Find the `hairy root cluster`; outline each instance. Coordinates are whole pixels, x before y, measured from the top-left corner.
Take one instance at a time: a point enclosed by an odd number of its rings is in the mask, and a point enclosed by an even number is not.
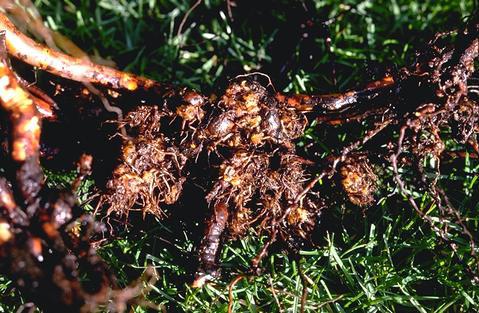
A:
[[[161,115],[156,107],[139,107],[138,109],[129,113],[122,122],[136,136],[125,138],[122,148],[121,160],[107,184],[107,191],[99,204],[107,203],[109,207],[107,212],[108,216],[113,213],[127,216],[130,210],[141,210],[144,214],[148,213],[160,216],[164,214],[161,208],[161,204],[172,204],[176,202],[181,192],[185,178],[180,175],[186,160],[177,147],[171,145],[159,131]]]
[[[269,237],[250,265],[254,273],[274,242],[280,240],[292,250],[310,237],[323,210],[334,203],[319,181],[340,188],[351,204],[361,207],[371,206],[381,178],[374,163],[381,163],[414,210],[453,251],[457,252],[457,244],[451,237],[446,219],[453,221],[462,228],[459,234],[468,241],[472,261],[459,259],[473,280],[479,281],[478,260],[475,250],[475,237],[440,185],[439,167],[447,149],[446,140],[469,145],[479,154],[477,140],[479,111],[474,63],[479,55],[479,22],[476,14],[455,34],[437,34],[417,55],[413,64],[390,73],[360,89],[338,94],[318,95],[287,95],[271,90],[271,83],[265,87],[252,75],[239,76],[231,81],[221,97],[207,97],[186,88],[179,88],[92,63],[88,57],[75,58],[76,50],[65,51],[68,55],[54,49],[46,49],[18,31],[5,15],[0,14],[0,29],[4,31],[0,54],[0,102],[6,122],[9,143],[5,147],[5,155],[13,164],[11,173],[0,179],[0,271],[11,278],[31,299],[50,312],[90,310],[111,298],[110,290],[115,288],[115,280],[91,247],[90,238],[100,227],[81,211],[74,192],[88,169],[92,158],[84,158],[72,191],[53,192],[44,187],[40,156],[41,119],[56,119],[54,100],[57,92],[48,95],[24,82],[9,66],[7,54],[54,75],[84,83],[91,98],[99,98],[104,111],[116,114],[121,147],[120,156],[97,206],[106,214],[127,217],[132,210],[164,217],[167,207],[181,202],[186,184],[192,182],[199,186],[209,212],[199,250],[199,265],[193,285],[198,287],[219,275],[221,246],[225,239],[237,239],[251,232]],[[330,156],[322,158],[297,150],[297,141],[313,120],[315,128],[361,124],[367,131],[351,136],[357,139],[334,148]],[[422,211],[409,190],[411,184],[427,192],[439,208],[439,222]],[[93,275],[92,286],[85,286],[80,280],[80,270]],[[65,43],[44,29],[42,39],[53,44]],[[52,290],[52,299],[43,297],[45,289]],[[436,167],[426,168],[427,159]],[[23,16],[11,11],[17,19]]]
[[[121,123],[126,129],[120,162],[107,186],[108,190],[102,201],[108,212],[123,215],[134,209],[163,216],[162,206],[173,204],[181,199],[183,186],[188,181],[201,182],[205,199],[211,210],[199,250],[199,266],[193,286],[199,286],[219,275],[219,255],[223,240],[240,238],[250,231],[267,235],[269,239],[252,262],[252,268],[256,269],[274,241],[281,240],[293,249],[300,240],[308,240],[323,209],[332,204],[331,200],[317,184],[321,180],[329,181],[331,186],[339,185],[349,202],[362,208],[372,205],[380,181],[374,162],[391,165],[394,180],[402,193],[408,194],[407,184],[413,184],[430,193],[445,215],[460,221],[459,216],[437,184],[440,161],[445,150],[443,130],[450,129],[450,139],[476,147],[477,113],[476,90],[474,86],[474,59],[478,56],[477,27],[473,18],[463,30],[459,31],[452,45],[444,39],[450,35],[438,34],[417,57],[414,63],[393,73],[386,73],[382,79],[368,83],[366,87],[341,94],[319,95],[285,95],[272,90],[271,82],[266,88],[252,76],[244,75],[232,80],[220,97],[207,97],[187,89],[170,89],[163,96],[164,102],[133,108]],[[329,158],[312,160],[296,151],[296,142],[313,119],[318,127],[356,123],[369,124],[369,129],[356,140],[336,149]],[[450,242],[442,225],[437,225],[428,217],[421,215],[445,242]],[[420,177],[411,177],[399,174],[401,167],[413,167]],[[437,166],[432,174],[422,164],[432,159]],[[422,215],[412,197],[408,196],[410,203]],[[474,242],[464,224],[464,235]],[[210,177],[211,181],[204,181],[201,177]],[[395,141],[394,134],[400,134]]]
[[[376,191],[378,178],[373,170],[366,155],[359,155],[357,156],[352,156],[341,165],[339,169],[339,173],[341,178],[341,184],[350,202],[359,206],[366,206],[371,205],[374,201],[374,192]]]

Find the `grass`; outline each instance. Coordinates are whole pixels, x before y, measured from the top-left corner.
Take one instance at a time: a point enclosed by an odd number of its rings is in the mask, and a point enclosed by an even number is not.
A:
[[[194,1],[174,0],[64,0],[36,0],[48,25],[65,34],[90,53],[113,59],[119,67],[163,81],[171,81],[207,92],[217,92],[231,77],[249,71],[262,71],[270,74],[277,89],[299,92],[330,92],[348,89],[373,78],[382,67],[399,67],[413,60],[415,50],[427,41],[433,33],[457,27],[472,10],[474,2],[456,0],[438,1],[383,0],[379,1],[338,1],[329,0],[308,2],[307,13],[299,1],[234,1],[233,21],[229,18],[225,1],[205,0],[186,18],[182,32],[178,33],[179,25]],[[239,280],[233,290],[233,312],[300,312],[302,287],[300,267],[308,284],[307,312],[471,312],[479,309],[479,288],[471,282],[450,251],[397,193],[395,186],[386,177],[376,204],[365,213],[350,204],[332,207],[322,214],[320,228],[315,236],[316,247],[302,250],[298,261],[293,260],[278,246],[275,252],[263,262],[264,274]],[[203,220],[183,221],[172,218],[161,221],[149,217],[124,233],[122,238],[103,247],[100,252],[117,274],[121,284],[126,284],[150,266],[155,267],[159,278],[147,296],[148,301],[169,312],[226,312],[228,305],[228,285],[236,275],[245,271],[265,240],[252,234],[241,240],[227,243],[222,254],[223,280],[196,290],[189,288],[198,239],[194,236]],[[479,160],[467,157],[446,168],[441,177],[441,182],[476,235],[478,228],[478,190]],[[0,280],[0,312],[13,312],[23,301],[6,280]],[[415,190],[415,196],[432,217],[439,215],[428,195]],[[327,32],[320,22],[334,17],[329,27],[332,40],[332,55],[326,48],[324,36]],[[322,142],[321,134],[309,129],[307,135],[321,145],[321,154],[326,155],[333,149]],[[456,235],[460,257],[467,258],[468,243]],[[49,178],[52,183],[64,183],[67,176],[50,173]],[[314,25],[304,37],[301,27],[309,18]],[[331,59],[335,61],[336,83],[332,79]],[[136,307],[131,312],[149,312],[146,308]],[[349,135],[344,129],[340,135],[345,141]],[[458,225],[450,225],[453,236]]]

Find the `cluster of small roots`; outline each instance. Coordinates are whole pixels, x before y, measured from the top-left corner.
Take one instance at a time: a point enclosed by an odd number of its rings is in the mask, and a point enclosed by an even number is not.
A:
[[[199,140],[206,140],[208,149],[215,149],[219,146],[224,146],[234,150],[242,149],[247,150],[260,148],[267,145],[269,149],[273,145],[289,150],[294,150],[293,140],[301,136],[307,124],[305,116],[288,107],[287,104],[279,102],[261,85],[257,82],[246,79],[239,79],[229,85],[221,99],[210,108],[211,112],[204,128],[198,135]]]
[[[452,241],[448,221],[461,226],[460,234],[468,241],[471,260],[458,259],[472,279],[479,280],[474,236],[469,230],[470,226],[461,216],[438,183],[440,164],[447,152],[445,140],[469,147],[478,155],[479,86],[474,64],[479,54],[479,20],[474,14],[462,30],[436,35],[417,55],[412,65],[384,74],[384,78],[368,83],[362,88],[338,94],[314,95],[290,95],[276,92],[271,82],[266,86],[259,81],[264,75],[243,75],[231,80],[221,96],[205,96],[195,91],[161,83],[93,63],[78,50],[62,48],[67,54],[58,51],[56,45],[71,47],[66,39],[43,28],[38,37],[48,43],[51,49],[45,49],[17,30],[5,15],[0,14],[1,45],[0,50],[0,103],[3,109],[8,144],[4,144],[5,156],[13,164],[0,181],[0,271],[9,277],[33,301],[49,312],[65,312],[88,311],[110,300],[116,281],[91,247],[90,238],[102,228],[78,207],[75,192],[90,168],[92,157],[82,157],[79,174],[70,191],[55,192],[44,187],[40,156],[47,154],[48,147],[40,145],[41,121],[62,123],[54,102],[59,92],[44,92],[25,81],[11,69],[7,53],[29,65],[66,79],[81,82],[91,97],[102,103],[102,111],[115,114],[118,131],[111,136],[121,140],[120,156],[98,202],[99,213],[127,218],[132,210],[164,218],[169,209],[188,203],[183,197],[186,183],[190,182],[203,191],[204,204],[196,203],[198,211],[204,205],[209,213],[198,253],[199,265],[193,285],[199,287],[220,274],[219,256],[224,239],[235,240],[251,232],[268,238],[252,261],[251,268],[254,274],[274,241],[282,241],[292,252],[311,237],[323,211],[341,201],[363,209],[375,203],[375,195],[383,180],[393,183],[415,211],[454,252],[458,250],[457,237]],[[351,135],[354,141],[338,144],[326,158],[296,147],[299,139],[307,147],[313,145],[302,136],[308,126],[318,130],[352,126],[363,131]],[[410,191],[411,187],[427,192],[439,208],[439,219],[433,219],[421,210]],[[91,286],[84,286],[79,277],[86,273],[92,277]],[[11,11],[15,19],[29,19],[15,11]],[[331,197],[341,191],[344,197]]]
[[[161,208],[161,204],[173,204],[178,200],[185,178],[180,175],[186,160],[177,147],[168,143],[163,134],[159,132],[161,115],[158,109],[154,107],[140,107],[135,111],[130,112],[122,122],[123,126],[127,126],[130,132],[135,134],[134,137],[126,137],[122,147],[121,162],[114,171],[111,179],[107,184],[108,192],[103,197],[101,203],[105,202],[109,204],[108,215],[114,212],[119,215],[128,216],[129,211],[136,210],[160,216],[164,214]]]
[[[100,205],[106,205],[108,214],[124,215],[136,209],[162,217],[162,207],[172,204],[179,199],[185,181],[203,173],[196,168],[216,173],[214,180],[205,184],[205,199],[213,213],[207,224],[203,241],[199,250],[200,265],[194,285],[198,286],[218,275],[218,259],[223,238],[239,238],[255,228],[258,234],[264,234],[293,241],[292,236],[306,240],[314,227],[322,205],[319,196],[312,192],[302,193],[311,177],[313,163],[295,154],[295,140],[302,135],[307,124],[306,115],[284,102],[279,101],[273,92],[251,78],[243,77],[232,80],[218,101],[210,101],[192,91],[181,91],[182,96],[159,106],[141,106],[130,111],[119,125],[127,127],[127,135],[123,141],[121,160],[107,186],[107,192]],[[197,159],[206,160],[206,165]]]
[[[478,111],[474,72],[474,60],[478,54],[478,26],[473,18],[465,28],[453,34],[437,34],[418,55],[412,65],[384,75],[382,79],[366,84],[364,88],[340,94],[318,95],[287,95],[276,92],[270,82],[266,87],[253,76],[243,75],[233,79],[219,97],[208,97],[183,89],[166,96],[162,104],[132,109],[123,123],[135,130],[132,120],[141,121],[143,130],[131,132],[125,140],[122,161],[108,185],[109,193],[106,204],[109,210],[123,213],[132,208],[141,207],[144,212],[156,212],[150,207],[153,202],[160,213],[162,205],[170,205],[180,198],[183,182],[203,176],[213,177],[202,186],[206,191],[204,197],[212,213],[206,222],[204,237],[199,248],[199,266],[193,286],[199,286],[219,275],[219,253],[224,239],[237,239],[252,231],[270,238],[252,262],[252,269],[256,268],[274,241],[281,240],[293,248],[300,240],[307,240],[312,233],[323,209],[336,202],[317,183],[325,180],[341,189],[349,203],[364,209],[375,203],[375,196],[380,184],[376,168],[389,164],[392,169],[392,180],[419,214],[424,218],[444,241],[453,246],[446,234],[445,225],[435,223],[419,210],[407,187],[411,184],[429,193],[440,208],[441,213],[463,226],[463,234],[471,243],[471,254],[474,258],[474,239],[443,191],[438,187],[439,165],[445,149],[443,130],[450,129],[448,138],[477,149],[476,139]],[[360,123],[370,128],[357,139],[338,148],[328,158],[318,159],[297,151],[296,142],[314,119],[317,128]],[[129,159],[137,160],[129,151],[141,151],[134,143],[143,140],[145,131],[153,135],[145,152],[158,175],[152,180],[141,178],[141,184],[130,182],[135,166],[129,165]],[[146,109],[149,116],[159,115],[154,122],[143,122],[141,116]],[[400,175],[404,168],[413,168],[415,175]],[[435,164],[434,173],[423,164]],[[156,132],[152,132],[146,125],[155,125]],[[125,193],[127,184],[134,186]],[[145,201],[146,195],[155,201]],[[470,273],[477,272],[468,266]]]
[[[341,184],[350,202],[359,206],[366,206],[371,205],[374,201],[374,194],[377,188],[378,179],[369,162],[367,156],[363,155],[359,156],[353,156],[353,155],[342,163],[339,169],[339,173],[341,180]]]

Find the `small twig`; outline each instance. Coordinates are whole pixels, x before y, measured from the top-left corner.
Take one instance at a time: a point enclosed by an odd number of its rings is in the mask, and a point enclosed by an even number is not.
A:
[[[248,277],[244,275],[238,275],[238,276],[234,278],[232,282],[230,283],[228,287],[229,292],[228,313],[232,313],[234,311],[232,311],[234,303],[233,290],[234,286],[242,279]]]
[[[279,299],[275,290],[271,276],[268,276],[268,280],[271,288],[271,290],[273,297],[274,298],[278,308],[278,311],[281,313],[283,313],[283,310],[279,301]]]
[[[232,21],[234,20],[232,12],[232,7],[234,3],[230,0],[226,0],[227,8],[228,15],[229,17]]]
[[[344,296],[345,295],[341,295],[335,298],[324,302],[319,305],[316,309],[317,310],[318,310],[324,306],[325,306],[329,304],[334,303],[343,298]]]
[[[300,276],[302,284],[301,306],[300,311],[300,312],[303,313],[304,313],[308,294],[308,287],[309,283],[306,276],[303,271],[301,267],[301,264],[299,258],[296,258],[296,262],[298,267],[298,272]]]
[[[197,0],[190,8],[185,14],[182,19],[178,28],[177,35],[177,37],[180,37],[182,33],[182,30],[186,21],[188,17],[192,12],[195,8],[201,4],[202,0]]]

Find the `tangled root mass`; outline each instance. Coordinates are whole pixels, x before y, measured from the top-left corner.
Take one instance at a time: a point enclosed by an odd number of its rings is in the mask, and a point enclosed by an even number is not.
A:
[[[451,238],[446,223],[437,223],[422,211],[408,190],[411,185],[427,191],[439,209],[442,218],[453,221],[462,228],[459,235],[469,243],[471,261],[459,260],[472,278],[479,282],[474,236],[439,184],[439,165],[447,150],[446,140],[469,146],[478,154],[477,132],[479,119],[477,76],[474,63],[479,54],[479,23],[475,14],[456,35],[437,34],[417,56],[412,65],[387,74],[363,88],[339,94],[319,95],[285,95],[263,85],[252,76],[240,76],[230,82],[220,97],[206,97],[195,91],[176,87],[72,58],[57,51],[42,49],[13,27],[5,15],[0,14],[0,26],[4,31],[0,47],[0,102],[6,127],[3,157],[11,162],[11,172],[0,178],[0,271],[12,279],[29,298],[49,312],[65,311],[74,312],[90,311],[108,302],[115,295],[125,298],[117,288],[114,277],[92,247],[91,238],[105,230],[79,207],[76,192],[81,182],[91,171],[92,157],[82,157],[77,178],[68,191],[52,191],[44,186],[40,157],[48,157],[49,146],[40,144],[41,123],[61,123],[62,115],[54,110],[54,100],[66,96],[64,85],[73,84],[56,76],[96,85],[86,88],[100,99],[107,111],[124,117],[116,121],[121,148],[117,162],[97,205],[106,215],[127,218],[132,210],[164,218],[168,209],[182,203],[186,183],[199,184],[210,213],[198,252],[199,265],[193,285],[197,287],[219,276],[219,257],[223,241],[241,238],[251,231],[268,238],[251,263],[252,271],[257,270],[273,242],[282,241],[292,250],[309,239],[319,221],[322,211],[339,202],[330,195],[340,190],[343,199],[355,206],[366,208],[375,202],[375,194],[386,171],[413,209],[455,253],[457,245]],[[354,140],[338,146],[325,158],[310,155],[296,146],[312,121],[315,129],[352,124],[365,126],[366,131],[353,136]],[[8,61],[7,53],[27,63],[50,72],[55,90],[34,90],[13,71]],[[79,279],[83,270],[93,278],[88,286]],[[426,160],[433,160],[437,168],[425,169]],[[80,102],[83,88],[71,97]],[[103,113],[88,111],[103,122]],[[14,43],[25,46],[25,51],[20,51]],[[46,290],[53,290],[49,298],[44,297]],[[323,185],[331,186],[328,193]]]

